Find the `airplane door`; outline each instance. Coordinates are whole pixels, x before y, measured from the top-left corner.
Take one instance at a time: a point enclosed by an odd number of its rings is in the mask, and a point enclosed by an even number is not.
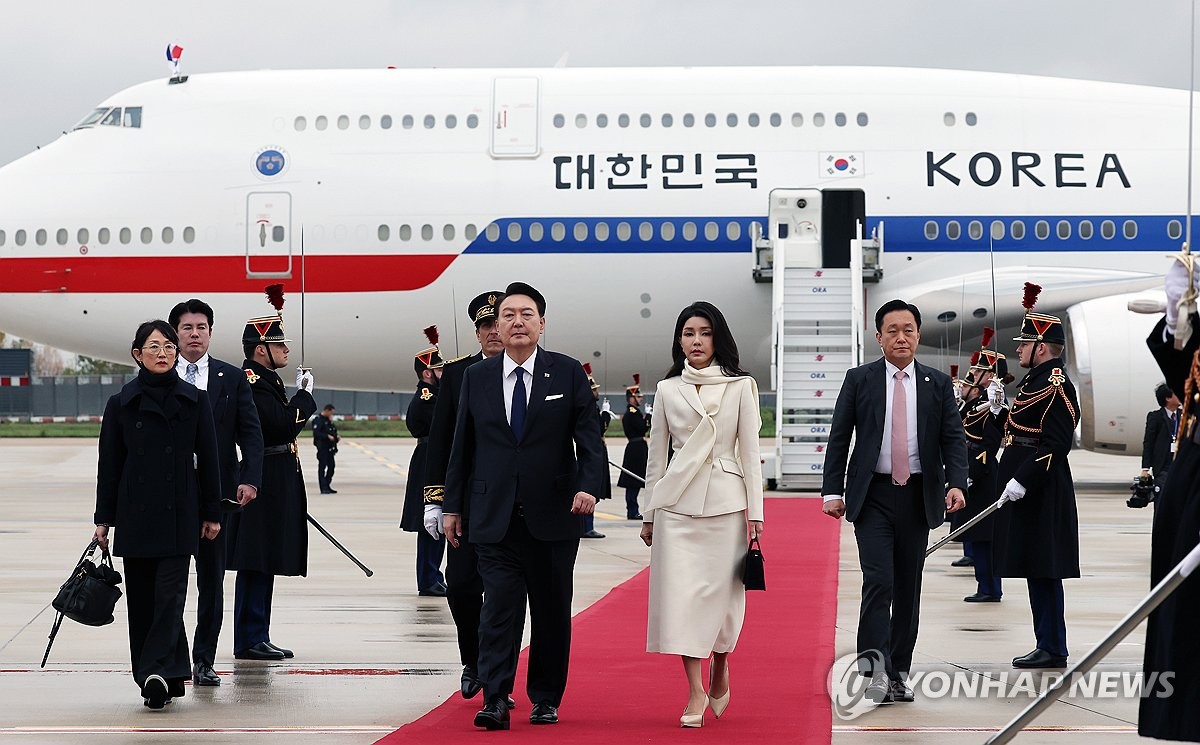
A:
[[[248,279],[279,278],[292,278],[291,194],[286,192],[255,192],[247,195],[246,240],[246,273]]]
[[[539,78],[495,78],[494,84],[492,133],[490,152],[494,158],[521,158],[536,157],[539,153]]]

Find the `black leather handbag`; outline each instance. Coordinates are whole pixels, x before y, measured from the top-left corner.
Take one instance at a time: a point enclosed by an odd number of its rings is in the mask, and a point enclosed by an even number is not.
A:
[[[746,590],[766,591],[764,560],[758,537],[751,540],[744,562],[743,573],[743,580]]]
[[[107,550],[102,550],[100,562],[96,564],[92,559],[99,542],[94,539],[85,550],[69,578],[62,584],[51,605],[57,612],[49,637],[49,641],[40,667],[44,668],[54,641],[64,617],[85,625],[101,626],[113,623],[115,606],[123,592],[117,587],[122,581],[121,574],[114,569],[111,556]]]

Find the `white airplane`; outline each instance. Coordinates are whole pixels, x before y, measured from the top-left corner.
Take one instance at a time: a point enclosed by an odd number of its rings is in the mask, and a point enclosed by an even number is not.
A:
[[[1087,447],[1135,452],[1158,375],[1141,342],[1153,318],[1127,312],[1128,295],[1158,288],[1170,252],[1179,250],[1185,211],[1188,103],[1186,91],[994,73],[885,68],[618,69],[266,71],[207,74],[135,85],[110,97],[58,140],[0,169],[0,329],[66,349],[124,362],[136,322],[165,315],[178,300],[200,296],[216,308],[214,353],[237,361],[243,320],[268,311],[262,288],[284,281],[286,327],[321,386],[400,390],[413,387],[409,356],[425,344],[420,329],[438,323],[447,358],[476,348],[464,307],[473,295],[518,279],[537,285],[548,298],[547,346],[592,363],[605,390],[621,390],[635,370],[652,382],[667,366],[675,314],[694,299],[709,299],[727,313],[747,366],[766,382],[770,353],[770,286],[752,281],[752,223],[765,223],[769,191],[775,187],[858,188],[866,192],[867,232],[886,224],[882,281],[868,286],[867,309],[899,296],[923,309],[927,362],[963,362],[985,323],[998,326],[1001,352],[1020,320],[1020,285],[1029,280],[1045,287],[1037,309],[1066,315]]]

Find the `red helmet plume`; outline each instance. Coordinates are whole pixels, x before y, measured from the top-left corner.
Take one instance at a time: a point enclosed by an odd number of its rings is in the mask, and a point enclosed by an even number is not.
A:
[[[980,357],[980,353],[977,349],[971,356],[971,365],[974,366],[979,362]]]
[[[988,326],[984,326],[981,341],[981,348],[988,348],[994,336],[995,332],[994,328]]]
[[[1042,290],[1041,286],[1027,281],[1024,285],[1024,294],[1022,304],[1027,311],[1032,309],[1035,305],[1038,297]]]
[[[959,370],[959,364],[950,364],[950,374],[952,379],[957,379]]]
[[[423,329],[423,332],[429,341],[430,344],[436,346],[438,343],[439,334],[436,325],[432,325]]]
[[[592,374],[592,368],[591,363],[585,362],[582,366],[586,375],[591,376]]]
[[[277,312],[281,313],[284,303],[283,283],[269,285],[265,289],[266,296],[270,304],[274,307]]]

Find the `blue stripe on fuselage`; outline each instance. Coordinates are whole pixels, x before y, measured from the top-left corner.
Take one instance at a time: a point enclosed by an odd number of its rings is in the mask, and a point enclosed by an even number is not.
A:
[[[1007,216],[909,216],[867,217],[864,233],[869,236],[882,222],[885,227],[885,249],[894,252],[975,252],[992,250],[1000,252],[1091,251],[1157,251],[1176,248],[1182,237],[1170,237],[1167,224],[1175,220],[1182,230],[1183,216],[1171,215],[1040,215],[1031,217]],[[614,217],[502,218],[494,222],[499,229],[494,240],[482,232],[464,250],[470,254],[711,253],[751,253],[750,226],[754,221],[766,227],[766,217]],[[1013,223],[1024,223],[1024,236],[1019,240],[1012,238]],[[1058,238],[1059,224],[1064,221],[1070,226],[1069,238]],[[1002,236],[992,240],[993,222],[1003,222]],[[972,239],[969,235],[972,222],[981,224],[980,237]],[[952,222],[958,224],[959,236],[956,240],[946,236]],[[1113,223],[1113,238],[1103,238],[1103,223]],[[1079,237],[1080,226],[1090,222],[1091,238]],[[937,236],[931,240],[925,233],[930,222],[937,226]],[[1044,238],[1037,238],[1038,224],[1044,222],[1049,234]],[[1131,223],[1137,227],[1133,238],[1126,238],[1126,225]],[[536,241],[530,236],[530,229],[540,226],[542,236]],[[688,223],[695,227],[695,238],[685,238]],[[629,238],[621,240],[622,225],[628,225]],[[643,239],[644,225],[650,226],[649,238]],[[561,238],[555,239],[556,226],[561,226]],[[597,237],[597,228],[608,235],[603,239]]]

